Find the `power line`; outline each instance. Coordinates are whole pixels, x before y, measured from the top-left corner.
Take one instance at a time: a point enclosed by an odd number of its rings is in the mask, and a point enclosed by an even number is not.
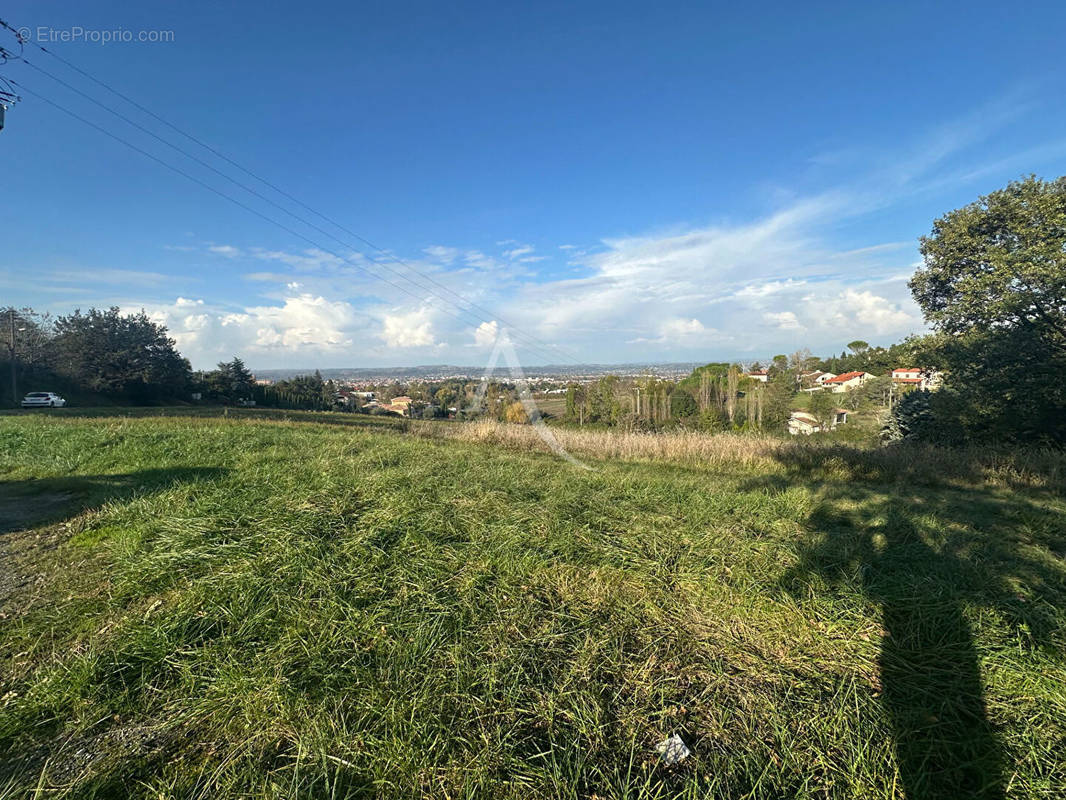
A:
[[[23,59],[26,64],[84,98],[93,104],[107,111],[133,127],[190,159],[256,197],[346,247],[351,247],[350,244],[334,236],[324,229],[306,220],[252,188],[234,179],[207,162],[189,153],[110,107],[97,101],[86,93],[28,61]],[[394,273],[423,290],[434,294],[431,290],[401,273]],[[379,264],[357,248],[350,248],[373,264]],[[479,322],[484,320],[477,318]]]
[[[369,261],[389,271],[482,322],[488,323],[497,320],[515,334],[527,340],[525,347],[548,348],[575,363],[581,363],[579,359],[558,345],[545,342],[521,329],[493,312],[464,297],[446,285],[419,270],[407,262],[303,202],[294,196],[230,158],[215,148],[181,129],[120,91],[82,69],[68,60],[41,45],[31,42],[32,45],[174,131],[266,186],[273,191],[349,235],[457,299],[458,303],[443,297],[428,287],[374,259],[328,231],[300,216],[146,128],[26,59],[20,54],[15,56],[31,67],[152,137],[311,228],[365,257]],[[13,32],[22,47],[23,40],[18,31],[1,19],[0,25]],[[485,315],[487,319],[476,315],[459,305],[460,303]]]
[[[174,172],[286,232],[303,240],[319,250],[353,266],[367,274],[373,279],[382,281],[420,301],[426,299],[404,286],[393,282],[382,276],[373,274],[362,264],[339,254],[302,233],[266,215],[254,208],[198,178],[111,132],[71,110],[20,83],[12,82],[23,92],[40,100]],[[543,357],[554,358],[551,354],[531,345],[519,343],[528,351],[538,353]],[[468,322],[448,309],[439,307],[437,309],[464,323]],[[434,295],[437,299],[444,300],[438,296]]]
[[[351,249],[374,264],[436,297],[446,303],[459,308],[460,312],[479,323],[492,321],[478,316],[455,302],[441,296],[430,287],[374,259],[324,228],[291,211],[255,189],[237,180],[195,155],[176,145],[109,106],[105,105],[81,90],[24,58],[24,63],[82,97],[91,103],[107,111],[126,123],[207,169],[254,196],[343,246]],[[433,283],[444,288],[462,302],[475,305],[443,285],[414,270],[418,274]],[[526,344],[542,345],[542,343],[519,329],[515,331],[530,342]],[[486,312],[490,317],[492,312]]]

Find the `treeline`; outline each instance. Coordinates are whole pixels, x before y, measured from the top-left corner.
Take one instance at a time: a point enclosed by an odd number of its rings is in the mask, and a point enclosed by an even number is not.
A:
[[[55,318],[28,308],[0,310],[0,339],[4,363],[0,372],[4,401],[17,404],[23,392],[40,390],[57,391],[82,402],[153,404],[187,398],[192,375],[190,364],[177,350],[174,340],[168,337],[164,327],[154,322],[143,312],[123,315],[116,306],[105,310],[92,309]]]
[[[783,424],[789,413],[788,402],[795,391],[784,376],[765,387],[746,376],[740,364],[711,363],[697,369],[688,377],[677,383],[655,377],[631,378],[606,376],[590,384],[572,384],[567,388],[565,419],[572,423],[645,430],[659,430],[680,425],[709,431],[726,430],[761,430],[778,422]]]
[[[309,375],[299,375],[292,378],[265,385],[259,385],[240,357],[234,356],[230,362],[220,362],[215,370],[199,372],[194,374],[191,384],[192,397],[196,402],[238,406],[242,405],[293,410],[334,411],[361,411],[359,405],[346,402],[340,395],[341,387],[332,380],[324,380],[319,370]]]
[[[695,369],[689,376],[677,382],[656,378],[626,378],[607,376],[587,385],[572,384],[567,388],[565,421],[576,424],[650,431],[681,427],[711,432],[728,431],[783,432],[801,391],[811,388],[808,376],[817,371],[834,371],[827,368],[841,361],[835,357],[820,359],[803,350],[790,355],[777,355],[765,367],[757,361],[746,368],[738,363],[714,362]],[[837,408],[886,410],[907,390],[892,383],[890,366],[883,376],[869,380],[863,386],[845,393],[813,392],[805,402],[805,410],[827,426]],[[851,354],[841,355],[856,371],[889,353],[894,366],[909,365],[922,344],[916,337],[888,348],[872,348],[862,340],[850,343]],[[765,382],[750,378],[748,373],[765,369],[768,377]]]
[[[195,373],[190,386],[194,399],[199,402],[230,405],[252,405],[272,408],[383,414],[393,413],[381,408],[402,395],[411,398],[408,416],[427,419],[455,416],[462,418],[474,418],[488,415],[501,420],[519,421],[512,405],[520,405],[516,384],[493,381],[488,384],[480,406],[475,402],[481,382],[455,379],[438,382],[414,381],[407,383],[392,382],[364,386],[362,391],[374,394],[375,403],[356,399],[346,386],[323,378],[319,371],[264,385],[258,384],[241,359],[235,356],[231,361],[219,363],[216,370]]]
[[[818,361],[815,368],[825,372],[840,374],[855,371],[861,371],[880,376],[890,373],[892,369],[918,367],[917,363],[911,363],[912,359],[925,357],[922,351],[925,346],[921,338],[912,337],[888,347],[872,346],[864,340],[856,340],[849,343],[846,350],[841,352],[839,356],[831,356]]]
[[[240,357],[235,356],[231,361],[218,363],[216,370],[199,372],[194,375],[191,385],[192,397],[199,402],[229,405],[250,405],[299,410],[336,410],[339,406],[337,399],[338,388],[333,381],[324,381],[318,370],[312,375],[296,377],[269,385],[258,385]]]
[[[267,386],[259,386],[240,358],[218,364],[217,370],[194,372],[162,325],[150,319],[146,313],[123,314],[116,306],[105,310],[76,311],[68,315],[55,317],[26,308],[0,308],[0,403],[17,406],[25,392],[53,390],[77,405],[147,405],[196,402],[236,405],[245,403],[279,408],[318,410],[337,409],[337,387],[316,373]]]

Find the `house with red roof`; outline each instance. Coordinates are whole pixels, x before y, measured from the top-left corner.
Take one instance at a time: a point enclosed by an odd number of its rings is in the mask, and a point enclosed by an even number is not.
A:
[[[915,368],[898,368],[892,370],[892,378],[893,382],[906,385],[920,385],[922,381],[922,370]]]
[[[840,393],[860,387],[868,380],[876,376],[869,373],[861,371],[852,371],[838,375],[823,382],[823,386],[835,393]]]
[[[836,377],[836,373],[825,372],[818,370],[800,374],[800,382],[803,388],[800,390],[808,393],[818,391],[823,388],[826,381]]]
[[[923,389],[935,389],[939,387],[942,379],[940,373],[934,370],[926,370],[918,368],[898,368],[892,370],[891,378],[894,384],[902,386],[913,386]]]

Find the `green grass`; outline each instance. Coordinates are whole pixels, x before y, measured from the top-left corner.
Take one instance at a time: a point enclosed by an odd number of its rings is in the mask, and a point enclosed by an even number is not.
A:
[[[403,427],[403,420],[395,416],[352,413],[291,410],[280,409],[227,407],[210,405],[188,406],[163,406],[85,407],[77,406],[58,409],[38,409],[0,410],[0,417],[33,417],[50,416],[56,418],[98,418],[103,417],[129,419],[171,417],[202,419],[256,419],[286,422],[316,422],[327,424],[374,428],[394,428]]]
[[[547,455],[463,441],[409,436],[393,425],[319,424],[324,415],[159,415],[146,416],[11,415],[0,424],[0,796],[159,797],[869,798],[1062,797],[1066,769],[1066,500],[1055,481],[911,481],[846,449],[779,451],[771,464],[722,466],[596,461],[584,472]],[[659,762],[653,746],[676,731],[693,752],[672,768]]]
[[[536,405],[542,416],[546,419],[560,419],[564,417],[566,413],[566,399],[564,395],[540,395],[536,397]]]

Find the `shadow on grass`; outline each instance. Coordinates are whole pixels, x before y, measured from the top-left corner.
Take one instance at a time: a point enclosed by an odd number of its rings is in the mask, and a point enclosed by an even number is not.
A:
[[[965,612],[968,607],[992,608],[1009,621],[1030,648],[1051,648],[1056,621],[1050,610],[1066,601],[1066,571],[1052,558],[1041,558],[1032,547],[1063,554],[1066,543],[1066,510],[1058,500],[1040,503],[1025,495],[979,489],[919,487],[898,482],[870,482],[857,475],[811,481],[810,464],[790,462],[787,452],[779,458],[796,483],[815,487],[817,504],[806,522],[816,539],[800,549],[799,563],[783,577],[783,586],[796,597],[812,597],[821,592],[855,591],[881,606],[884,629],[879,662],[884,705],[892,725],[901,779],[908,800],[946,800],[961,797],[997,799],[1005,796],[1006,759],[1001,741],[988,716],[974,635]],[[750,483],[763,488],[789,484],[788,478],[767,477]]]
[[[139,495],[163,490],[175,484],[214,479],[226,473],[226,469],[214,467],[177,467],[166,469],[152,469],[123,474],[53,477],[0,482],[0,535],[59,523],[76,516],[86,510],[111,501],[120,501]]]

